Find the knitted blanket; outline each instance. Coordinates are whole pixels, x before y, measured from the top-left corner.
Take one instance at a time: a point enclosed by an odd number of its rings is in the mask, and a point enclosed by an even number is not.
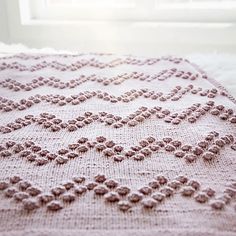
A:
[[[108,54],[53,55],[41,54],[18,54],[0,58],[0,235],[86,235],[151,235],[236,235],[236,229],[236,126],[235,101],[226,90],[195,65],[182,58],[167,57],[157,58],[141,58]]]

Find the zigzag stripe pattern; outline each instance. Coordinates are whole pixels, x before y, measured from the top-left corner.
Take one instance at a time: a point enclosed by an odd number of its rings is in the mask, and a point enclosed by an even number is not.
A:
[[[32,80],[32,82],[24,84],[15,80],[9,79],[11,78],[0,81],[0,85],[4,88],[14,91],[29,91],[38,87],[47,86],[55,88],[64,89],[70,89],[75,88],[87,82],[96,82],[105,86],[110,85],[119,85],[128,80],[137,80],[141,81],[150,82],[155,80],[162,81],[166,80],[172,77],[175,77],[184,79],[195,80],[199,77],[198,73],[194,74],[191,72],[187,72],[179,70],[174,68],[170,69],[163,70],[157,74],[151,75],[146,74],[137,72],[121,74],[110,78],[97,76],[93,74],[89,76],[82,75],[78,78],[72,79],[67,82],[62,82],[64,81],[54,77],[45,78],[41,77]]]
[[[110,56],[114,54],[108,53],[89,53],[71,54],[38,54],[34,55],[30,54],[20,53],[19,54],[11,55],[13,56],[8,56],[0,57],[0,60],[16,59],[27,60],[40,60],[46,58],[55,58],[53,57],[60,58],[75,58],[88,55],[95,56]]]
[[[111,68],[122,65],[134,65],[139,66],[148,65],[150,66],[158,63],[161,61],[167,61],[176,64],[178,64],[185,60],[181,59],[183,58],[175,58],[169,57],[157,58],[145,59],[141,60],[134,58],[129,58],[129,57],[124,59],[118,58],[113,60],[109,62],[102,62],[95,59],[94,58],[90,59],[84,59],[77,61],[74,62],[70,64],[64,64],[60,62],[56,61],[49,62],[45,61],[42,62],[35,65],[29,66],[28,67],[15,61],[16,62],[8,63],[4,62],[0,64],[0,71],[12,69],[22,71],[28,71],[33,72],[47,68],[48,68],[61,71],[76,71],[86,66],[93,67],[101,69],[107,68]]]
[[[17,155],[37,165],[43,165],[47,164],[51,161],[54,161],[58,164],[66,164],[70,159],[79,158],[81,154],[85,154],[89,149],[93,149],[98,152],[102,153],[102,156],[112,159],[117,162],[119,162],[131,158],[136,161],[141,161],[161,151],[172,153],[178,158],[184,158],[188,162],[193,162],[202,157],[206,161],[213,161],[219,154],[220,150],[227,145],[231,145],[232,150],[236,150],[236,145],[234,145],[234,139],[233,135],[227,135],[219,138],[219,133],[215,132],[210,132],[207,136],[194,147],[188,144],[184,144],[179,140],[174,140],[170,137],[166,137],[161,140],[157,140],[153,137],[147,137],[146,139],[140,140],[139,144],[130,148],[129,150],[125,150],[125,147],[117,144],[113,141],[102,136],[98,136],[95,141],[82,137],[75,143],[69,144],[67,148],[60,149],[56,153],[52,153],[30,141],[23,143],[17,143],[13,141],[10,141],[0,146],[0,157],[7,158],[13,155]]]
[[[109,203],[116,204],[119,210],[123,212],[129,211],[134,208],[140,205],[146,210],[153,210],[166,201],[171,200],[177,194],[181,194],[182,197],[189,198],[193,198],[198,204],[208,204],[215,210],[222,210],[227,205],[231,203],[236,195],[236,182],[232,183],[223,190],[223,194],[216,196],[216,191],[210,187],[203,188],[199,182],[182,175],[170,180],[166,176],[160,175],[155,176],[149,183],[135,190],[128,186],[123,185],[117,181],[111,178],[107,178],[104,174],[97,174],[92,181],[88,181],[84,176],[76,176],[71,180],[66,181],[52,188],[48,191],[44,191],[41,187],[36,186],[29,181],[23,179],[19,176],[15,176],[9,177],[10,181],[4,181],[0,182],[0,190],[4,191],[4,195],[7,199],[11,198],[15,199],[17,204],[21,203],[25,211],[35,211],[39,208],[46,206],[47,210],[55,212],[60,210],[78,200],[90,192],[93,192],[97,200],[102,198]]]
[[[136,111],[123,118],[121,116],[117,116],[110,113],[104,112],[95,113],[89,112],[85,112],[82,116],[78,116],[65,122],[55,116],[55,115],[47,113],[42,113],[38,116],[31,115],[27,115],[23,118],[18,118],[13,122],[9,123],[4,126],[0,126],[0,133],[9,133],[23,128],[30,125],[34,124],[38,124],[43,128],[53,132],[57,132],[61,130],[72,132],[96,122],[115,128],[121,128],[125,126],[134,127],[146,120],[153,119],[163,119],[165,123],[170,123],[174,125],[178,125],[185,121],[190,123],[194,123],[203,116],[209,114],[219,117],[223,121],[227,121],[232,124],[236,124],[236,116],[232,109],[228,109],[221,105],[215,105],[213,101],[209,101],[205,104],[199,104],[201,103],[194,104],[180,112],[170,112],[169,110],[162,107],[152,107],[154,108],[141,107]]]
[[[185,235],[193,233],[202,234],[210,232],[215,235],[236,232],[234,221],[236,209],[236,183],[235,174],[236,160],[234,156],[236,149],[236,111],[233,105],[236,101],[227,91],[197,66],[185,59],[176,57],[146,58],[91,53],[87,54],[69,55],[21,54],[0,58],[0,146],[0,232],[15,232],[23,235],[30,232],[33,236],[50,232],[60,235],[84,233],[89,236],[92,229],[101,234],[107,229],[109,233],[118,232],[123,235],[130,234],[125,230],[131,230],[139,235],[141,231],[155,234],[168,232],[171,226],[171,233]]]
[[[56,104],[60,106],[71,105],[79,105],[93,98],[99,99],[108,102],[112,103],[116,103],[120,102],[127,103],[131,102],[141,97],[146,99],[159,100],[160,102],[171,101],[177,101],[184,97],[185,95],[190,94],[201,96],[205,96],[209,98],[213,98],[220,94],[217,89],[208,89],[204,90],[201,88],[196,88],[192,85],[182,88],[181,86],[177,86],[168,93],[164,94],[161,92],[156,92],[149,89],[131,90],[119,96],[111,95],[109,93],[100,91],[88,91],[82,92],[76,95],[72,95],[68,97],[61,95],[51,95],[53,94],[45,95],[38,95],[32,96],[27,99],[23,99],[18,102],[14,102],[14,101],[6,98],[0,97],[0,110],[4,112],[9,112],[15,110],[24,110],[29,108],[36,104],[43,102],[52,104]]]

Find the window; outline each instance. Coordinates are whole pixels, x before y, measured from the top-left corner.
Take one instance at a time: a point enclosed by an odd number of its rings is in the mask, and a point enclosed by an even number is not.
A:
[[[24,3],[23,12],[25,12],[27,1],[28,16],[31,20],[50,21],[65,21],[69,22],[97,20],[114,20],[118,21],[122,20],[131,21],[147,21],[170,22],[236,22],[236,0],[20,0],[22,6]]]
[[[87,8],[85,7],[100,8],[108,7],[111,8],[126,8],[135,7],[135,0],[46,0],[44,4],[48,5],[46,6],[58,7],[56,6],[67,7],[80,7]]]

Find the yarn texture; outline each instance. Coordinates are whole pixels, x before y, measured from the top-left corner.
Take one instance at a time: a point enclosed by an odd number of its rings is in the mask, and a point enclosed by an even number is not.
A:
[[[171,57],[149,58],[90,53],[73,55],[65,54],[17,54],[0,58],[0,235],[12,236],[29,235],[83,235],[87,236],[114,235],[135,235],[140,236],[167,235],[236,235],[236,113],[235,100],[224,88],[197,66],[186,59]]]

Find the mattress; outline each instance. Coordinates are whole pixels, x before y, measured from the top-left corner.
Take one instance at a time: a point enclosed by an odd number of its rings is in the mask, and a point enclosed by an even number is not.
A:
[[[236,149],[235,136],[236,113],[235,100],[226,89],[195,64],[184,58],[172,57],[149,58],[108,54],[89,53],[85,54],[16,54],[0,58],[0,235],[111,235],[236,235]]]

